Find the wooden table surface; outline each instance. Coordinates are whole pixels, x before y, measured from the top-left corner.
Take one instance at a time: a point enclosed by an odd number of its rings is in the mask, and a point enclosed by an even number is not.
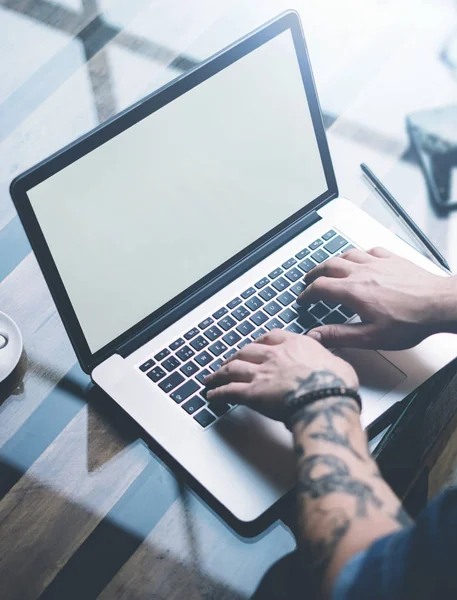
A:
[[[249,599],[271,564],[295,549],[295,538],[287,525],[294,522],[293,497],[287,500],[261,523],[247,529],[226,521],[218,509],[152,441],[105,396],[90,386],[89,378],[80,369],[8,195],[11,178],[285,8],[294,7],[300,11],[307,36],[341,192],[394,229],[399,227],[361,178],[358,166],[363,159],[386,181],[452,263],[457,264],[457,249],[451,244],[455,218],[439,219],[430,208],[422,176],[409,152],[403,116],[426,107],[447,105],[457,100],[457,83],[439,59],[440,50],[453,31],[457,9],[451,0],[410,1],[350,0],[241,2],[229,0],[0,0],[0,310],[15,318],[23,334],[25,350],[17,371],[0,386],[0,595],[3,600],[54,599]],[[386,472],[397,466],[392,482],[404,496],[423,469],[432,464],[454,417],[453,391],[457,387],[452,366],[413,406],[383,446],[378,459]],[[406,445],[410,453],[399,462],[398,448]]]

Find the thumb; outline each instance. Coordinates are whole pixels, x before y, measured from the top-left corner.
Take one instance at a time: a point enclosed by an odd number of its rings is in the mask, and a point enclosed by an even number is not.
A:
[[[327,347],[332,348],[346,347],[359,348],[363,348],[367,349],[376,347],[376,327],[374,324],[362,323],[353,323],[355,324],[332,325],[317,327],[309,331],[307,335],[318,341]]]

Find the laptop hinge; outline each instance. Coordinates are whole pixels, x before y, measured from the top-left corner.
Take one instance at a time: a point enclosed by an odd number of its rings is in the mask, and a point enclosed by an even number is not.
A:
[[[158,334],[233,281],[269,255],[284,245],[303,231],[322,219],[316,211],[311,211],[268,240],[248,256],[241,259],[229,267],[223,272],[163,315],[156,319],[119,346],[114,352],[125,358],[131,354]]]

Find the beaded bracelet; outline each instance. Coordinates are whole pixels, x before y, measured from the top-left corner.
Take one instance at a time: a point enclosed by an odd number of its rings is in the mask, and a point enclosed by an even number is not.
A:
[[[308,392],[302,395],[287,401],[284,411],[284,418],[283,420],[287,428],[291,431],[291,426],[290,422],[295,413],[300,409],[321,399],[338,396],[349,397],[355,400],[359,407],[361,413],[362,409],[362,402],[360,396],[356,390],[342,386],[337,387],[328,387]]]

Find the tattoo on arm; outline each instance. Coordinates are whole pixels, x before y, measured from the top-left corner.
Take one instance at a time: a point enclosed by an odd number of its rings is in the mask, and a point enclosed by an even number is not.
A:
[[[293,418],[294,430],[299,439],[295,447],[295,452],[298,463],[298,492],[303,502],[303,513],[305,530],[300,546],[305,559],[304,563],[312,584],[316,589],[320,591],[327,570],[339,545],[347,534],[353,522],[357,519],[367,519],[370,510],[386,510],[383,500],[376,491],[377,487],[376,479],[372,479],[368,448],[360,450],[360,440],[357,450],[350,436],[350,430],[353,426],[354,416],[360,413],[354,401],[346,397],[333,397],[304,407],[296,412]],[[305,379],[298,378],[296,389],[285,396],[286,401],[319,388],[345,385],[342,380],[328,371],[320,371]],[[353,476],[349,464],[344,459],[345,453],[337,450],[343,449],[359,460],[367,463],[370,473],[364,477]],[[322,440],[335,447],[335,452],[310,453],[307,446],[307,440]],[[317,502],[334,494],[348,496],[353,499],[355,505],[344,503],[340,506],[333,501],[329,504]],[[406,512],[400,511],[392,518],[401,524],[408,524]],[[374,472],[373,478],[381,477],[380,473]]]
[[[383,506],[382,501],[375,495],[371,486],[364,482],[356,479],[352,476],[348,467],[342,459],[336,456],[327,454],[307,456],[300,463],[298,489],[301,494],[307,495],[314,499],[321,498],[332,493],[344,493],[354,497],[356,504],[356,516],[360,518],[367,517],[369,504],[378,509]],[[319,476],[313,476],[316,471],[321,472],[326,471]]]
[[[323,577],[332,559],[335,549],[348,531],[350,526],[350,519],[343,509],[339,509],[331,511],[319,508],[307,513],[307,520],[310,524],[310,536],[308,542],[301,545],[301,550],[304,560],[304,565],[306,569],[312,576],[309,583],[318,588]],[[319,523],[328,533],[325,539],[312,531],[312,523]]]
[[[358,409],[355,402],[345,397],[331,398],[325,403],[312,404],[304,407],[295,414],[291,421],[292,425],[300,424],[303,431],[321,417],[324,422],[324,430],[312,433],[311,437],[315,439],[321,439],[326,441],[344,447],[360,460],[364,459],[353,447],[347,434],[337,430],[335,423],[335,419],[340,418],[344,420],[351,413],[358,414]],[[343,381],[331,373],[326,371],[312,373],[307,379],[297,378],[298,386],[296,390],[287,394],[285,398],[286,401],[300,396],[310,391],[324,387],[345,385]]]

